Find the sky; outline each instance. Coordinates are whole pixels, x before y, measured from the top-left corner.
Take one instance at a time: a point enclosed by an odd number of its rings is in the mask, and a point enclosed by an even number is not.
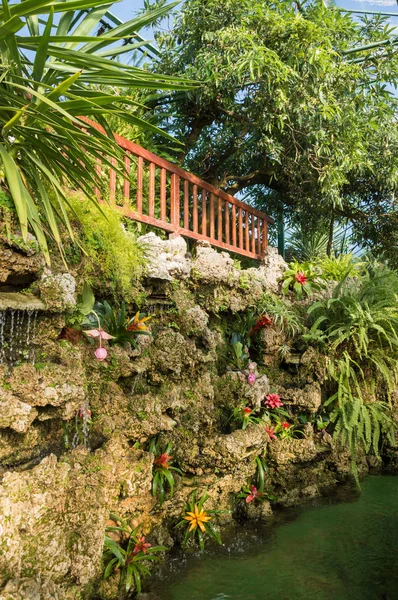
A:
[[[398,26],[398,0],[336,0],[337,5],[343,8],[354,10],[367,10],[387,12],[397,14],[397,18],[393,17],[390,20],[391,24]],[[111,10],[117,16],[124,21],[134,18],[139,10],[143,8],[144,0],[121,0],[121,2],[114,4]],[[149,32],[145,34],[149,42],[151,37]],[[220,0],[220,4],[223,2]]]

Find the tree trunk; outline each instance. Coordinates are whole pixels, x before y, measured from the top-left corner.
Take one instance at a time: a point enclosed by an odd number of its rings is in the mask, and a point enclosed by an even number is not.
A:
[[[327,251],[327,256],[330,257],[332,252],[334,235],[334,212],[332,212],[332,214],[329,227],[329,235],[327,247],[326,253]]]

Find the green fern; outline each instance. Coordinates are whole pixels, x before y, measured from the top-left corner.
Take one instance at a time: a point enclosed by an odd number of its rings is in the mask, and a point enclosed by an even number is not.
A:
[[[348,280],[348,275],[336,286],[331,298],[314,303],[308,310],[313,323],[309,333],[305,336],[308,341],[315,342],[328,349],[328,376],[336,390],[324,404],[331,409],[330,420],[334,427],[334,437],[349,448],[354,461],[359,447],[378,456],[381,443],[385,440],[394,445],[396,424],[392,418],[390,396],[397,382],[398,336],[398,274],[384,268],[377,271],[369,268],[361,281]]]

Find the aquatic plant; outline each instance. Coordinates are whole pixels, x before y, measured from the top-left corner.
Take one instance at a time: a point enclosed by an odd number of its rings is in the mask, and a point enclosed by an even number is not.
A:
[[[210,522],[214,515],[219,514],[226,511],[214,510],[204,510],[203,507],[209,497],[205,491],[197,503],[197,489],[192,494],[189,500],[185,505],[184,509],[185,513],[182,520],[176,526],[176,528],[186,527],[186,529],[183,541],[185,547],[189,539],[198,540],[199,546],[202,551],[204,550],[206,539],[208,537],[212,538],[221,545],[222,541],[219,533],[216,527]]]
[[[110,518],[119,525],[106,527],[103,558],[104,567],[103,578],[106,579],[115,573],[120,573],[119,587],[124,587],[128,593],[134,583],[137,594],[141,594],[142,582],[143,577],[150,575],[150,563],[160,560],[158,554],[169,550],[164,546],[153,546],[147,542],[145,536],[139,535],[139,527],[132,529],[128,523],[116,515],[111,514]],[[107,534],[113,532],[119,534],[120,540],[118,542]]]
[[[162,449],[159,441],[155,439],[152,439],[148,450],[155,455],[153,466],[152,495],[158,499],[160,506],[163,504],[166,496],[173,497],[175,482],[173,472],[182,475],[182,470],[170,464],[173,458],[173,457],[170,453],[172,450],[172,444],[170,441],[166,447]]]

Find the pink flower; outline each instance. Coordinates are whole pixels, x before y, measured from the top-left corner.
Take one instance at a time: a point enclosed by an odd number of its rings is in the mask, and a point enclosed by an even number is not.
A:
[[[103,330],[101,329],[92,329],[94,330],[88,330],[83,332],[90,337],[95,338],[99,337],[101,341],[102,340],[107,340],[115,338]]]
[[[275,433],[275,428],[273,427],[267,426],[266,428],[265,426],[265,431],[268,435],[270,439],[270,440],[277,439]]]
[[[248,407],[245,407],[244,410],[244,415],[247,416],[251,414],[252,413],[252,409]]]
[[[255,486],[251,486],[251,492],[246,498],[246,503],[249,503],[254,500],[260,497],[261,495],[261,494],[257,489]]]
[[[266,395],[266,405],[271,408],[277,408],[283,406],[283,404],[280,399],[279,395],[275,393],[271,394]]]
[[[107,356],[107,351],[106,349],[102,347],[98,347],[95,352],[95,355],[98,360],[101,361],[105,360],[105,359]]]
[[[292,425],[287,422],[281,422],[281,427],[285,429],[286,430],[290,428],[291,426]]]
[[[296,273],[295,277],[296,281],[302,285],[303,285],[307,282],[307,278],[303,272],[301,271],[300,271]]]
[[[249,373],[247,380],[248,384],[253,385],[255,383],[256,379],[256,377],[254,373]]]

